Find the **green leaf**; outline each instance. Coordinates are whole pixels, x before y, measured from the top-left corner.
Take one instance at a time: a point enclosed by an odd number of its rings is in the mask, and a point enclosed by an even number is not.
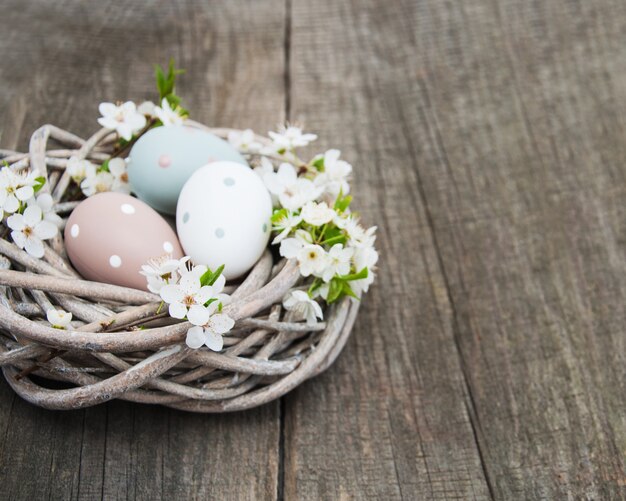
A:
[[[109,163],[110,159],[106,159],[98,169],[98,172],[104,172],[102,171],[110,172],[109,165]]]
[[[320,155],[312,160],[311,165],[315,167],[318,171],[323,172],[325,168],[324,161],[324,157]]]
[[[344,244],[346,243],[347,239],[346,235],[340,234],[333,237],[325,239],[321,244],[324,245],[334,245],[339,243]]]
[[[155,77],[156,81],[157,89],[159,92],[160,97],[162,96],[165,88],[165,76],[162,69],[160,65],[154,65],[155,73]]]
[[[353,291],[348,283],[344,281],[342,287],[342,296],[345,295],[352,297],[356,299],[359,299],[357,295]]]
[[[343,281],[340,279],[335,277],[331,281],[329,286],[329,290],[327,298],[327,303],[330,304],[337,300],[341,295],[343,288]]]
[[[201,286],[209,285],[213,285],[222,273],[225,265],[221,265],[221,266],[213,272],[209,267],[207,270],[200,278]]]
[[[155,73],[156,86],[159,93],[159,103],[165,98],[173,108],[180,107],[180,98],[174,94],[176,80],[176,76],[184,73],[185,70],[175,68],[175,63],[173,58],[171,58],[168,65],[167,74],[160,65],[154,65]]]
[[[221,313],[223,309],[223,304],[221,301],[218,305],[218,310],[217,308],[218,313]]]
[[[339,278],[345,281],[350,281],[364,279],[368,277],[368,269],[369,268],[365,267],[362,269],[357,273],[350,274],[342,276]]]
[[[328,225],[324,233],[321,237],[323,239],[321,243],[325,245],[340,243],[345,243],[347,239],[343,231],[339,228],[334,225]]]
[[[321,287],[321,286],[323,282],[320,278],[315,278],[315,279],[309,288],[307,292],[310,297],[312,297],[314,292]]]
[[[46,178],[42,176],[38,176],[40,177],[35,178],[35,183],[33,186],[34,193],[35,193],[39,192],[44,185],[46,181]]]
[[[352,196],[347,194],[344,198],[341,192],[340,192],[339,196],[338,196],[334,207],[337,211],[341,212],[345,212],[348,208],[350,205],[352,200]]]
[[[205,302],[204,305],[206,307],[210,305],[212,303],[218,300],[217,298],[211,298]]]
[[[350,286],[348,282],[342,277],[334,277],[330,283],[329,291],[327,299],[327,303],[330,304],[336,301],[345,296],[349,296],[354,298],[359,299]]]
[[[166,96],[166,98],[168,102],[173,109],[177,108],[180,104],[181,100],[181,98],[172,92]]]
[[[289,215],[289,211],[284,208],[280,208],[282,209],[275,209],[273,213],[271,218],[271,222],[274,224],[280,221],[285,218]]]

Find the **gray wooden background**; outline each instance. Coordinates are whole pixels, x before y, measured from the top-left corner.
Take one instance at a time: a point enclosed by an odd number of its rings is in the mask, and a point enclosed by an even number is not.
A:
[[[0,1],[0,144],[23,149],[31,132],[41,124],[51,122],[84,136],[96,130],[97,106],[101,100],[142,99],[153,95],[152,64],[173,58],[187,71],[178,88],[195,118],[215,126],[251,127],[263,133],[285,119],[301,121],[320,135],[319,148],[338,146],[354,165],[357,204],[367,222],[379,225],[380,276],[365,302],[351,339],[334,368],[279,401],[251,412],[211,417],[116,402],[80,411],[54,413],[33,407],[15,397],[4,381],[0,384],[0,492],[3,499],[378,499],[499,499],[626,499],[626,3],[622,0],[463,0],[312,0],[133,1],[5,0]]]

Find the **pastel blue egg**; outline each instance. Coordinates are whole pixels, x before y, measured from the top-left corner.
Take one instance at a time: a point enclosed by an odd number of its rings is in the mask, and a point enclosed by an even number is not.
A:
[[[183,185],[197,169],[214,161],[229,161],[248,165],[243,156],[229,143],[210,133],[200,129],[184,126],[163,126],[151,129],[140,138],[131,149],[128,160],[128,174],[130,187],[137,197],[158,211],[168,214],[175,214],[178,198]]]

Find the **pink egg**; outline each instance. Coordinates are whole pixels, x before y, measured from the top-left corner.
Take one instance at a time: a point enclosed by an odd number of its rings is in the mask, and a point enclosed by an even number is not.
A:
[[[73,211],[68,219],[65,231],[65,245],[68,256],[72,264],[85,279],[147,290],[146,277],[140,274],[141,266],[147,263],[149,259],[169,254],[176,258],[182,257],[183,253],[176,234],[165,219],[145,203],[131,196],[119,193],[108,192],[95,195],[81,202]]]

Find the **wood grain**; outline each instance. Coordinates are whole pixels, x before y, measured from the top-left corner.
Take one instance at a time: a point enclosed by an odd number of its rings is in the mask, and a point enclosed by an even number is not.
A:
[[[247,1],[129,3],[16,1],[0,5],[0,18],[4,19],[0,47],[3,57],[0,67],[0,121],[2,147],[24,147],[31,132],[43,123],[53,123],[85,136],[97,129],[97,105],[101,100],[143,99],[154,94],[151,63],[166,63],[170,56],[187,71],[178,89],[197,120],[212,124],[269,129],[284,118],[284,2],[270,0],[254,6]],[[275,498],[278,488],[279,403],[250,412],[226,416],[200,416],[164,409],[116,402],[88,410],[58,413],[39,410],[14,397],[2,380],[0,398],[0,473],[3,496],[9,499],[98,499],[265,499]],[[260,474],[253,474],[257,465],[263,465]]]
[[[416,173],[410,167],[416,163],[410,140],[396,116],[404,105],[414,83],[389,59],[394,52],[410,50],[411,34],[397,29],[403,13],[392,3],[372,2],[347,3],[293,1],[291,40],[291,117],[320,134],[320,148],[341,147],[343,155],[354,164],[356,201],[365,223],[379,226],[380,271],[377,285],[367,297],[345,352],[321,379],[308,383],[286,398],[285,449],[285,499],[482,499],[490,497],[469,417],[471,407],[453,335],[452,311]]]
[[[421,180],[451,296],[456,322],[455,337],[459,345],[475,408],[478,439],[494,494],[499,499],[623,499],[626,494],[625,448],[626,442],[624,311],[626,295],[626,272],[623,199],[626,192],[623,95],[626,12],[623,3],[604,1],[586,5],[569,2],[472,2],[449,7],[438,2],[402,3],[403,22],[398,24],[414,34],[413,50],[420,55],[401,58],[406,73],[413,75],[412,104],[398,109],[398,118],[413,141],[417,172]],[[418,107],[424,107],[423,122],[414,119]]]
[[[626,5],[618,0],[531,2],[520,0],[398,0],[393,2],[321,0],[127,2],[7,0],[0,7],[3,29],[0,38],[0,144],[24,148],[29,132],[48,121],[82,134],[95,130],[95,110],[100,99],[142,99],[152,91],[150,62],[164,62],[172,54],[188,71],[179,88],[194,116],[215,126],[254,127],[263,132],[282,119],[300,120],[320,136],[320,147],[339,147],[354,165],[356,201],[366,223],[379,225],[380,277],[361,309],[353,335],[335,366],[272,406],[228,416],[202,416],[117,402],[84,411],[56,413],[30,407],[0,383],[0,479],[4,496],[11,499],[175,498],[260,499],[626,499],[626,342],[624,336],[626,292],[626,168]]]
[[[454,356],[443,374],[434,372],[433,346],[458,347],[470,397],[469,409],[491,495],[499,499],[617,499],[625,496],[624,454],[625,428],[623,394],[624,374],[624,274],[623,211],[617,208],[624,193],[623,110],[615,106],[621,74],[612,68],[622,54],[615,42],[624,23],[623,11],[608,3],[589,12],[564,3],[553,10],[522,2],[471,2],[457,5],[435,2],[360,3],[353,8],[328,4],[318,12],[305,2],[294,2],[291,110],[302,115],[313,128],[320,127],[358,151],[360,174],[369,167],[372,176],[360,190],[371,191],[366,213],[381,218],[393,239],[382,233],[383,276],[371,298],[377,305],[365,311],[343,363],[336,367],[334,392],[312,384],[300,390],[287,408],[295,407],[287,422],[286,491],[307,498],[352,495],[416,498],[479,497],[478,482],[464,483],[445,455],[425,454],[430,463],[428,484],[420,483],[419,457],[410,447],[433,435],[430,423],[443,424],[436,446],[463,435],[444,420],[461,414],[448,404],[436,407],[441,415],[401,428],[393,423],[411,411],[423,417],[430,409],[410,400],[411,368],[426,369],[418,394],[442,397],[441,382],[453,378]],[[436,336],[437,318],[429,318],[422,277],[444,284],[450,299],[441,293],[452,334]],[[308,401],[317,396],[321,413],[333,408],[333,418],[320,439],[306,440],[321,418]],[[444,277],[423,270],[422,244],[429,239]],[[371,130],[350,127],[353,121],[370,124]],[[349,407],[362,394],[367,395],[361,407]],[[383,467],[395,464],[396,482]],[[406,394],[396,402],[391,398],[398,387]],[[340,29],[328,25],[327,18],[340,19]],[[376,451],[375,461],[368,463],[368,448]],[[351,391],[358,396],[346,402],[344,395]],[[443,473],[433,484],[432,470]],[[415,337],[427,338],[421,350]],[[328,98],[319,104],[320,87]],[[453,455],[459,466],[466,455]],[[314,35],[324,28],[325,38]]]

